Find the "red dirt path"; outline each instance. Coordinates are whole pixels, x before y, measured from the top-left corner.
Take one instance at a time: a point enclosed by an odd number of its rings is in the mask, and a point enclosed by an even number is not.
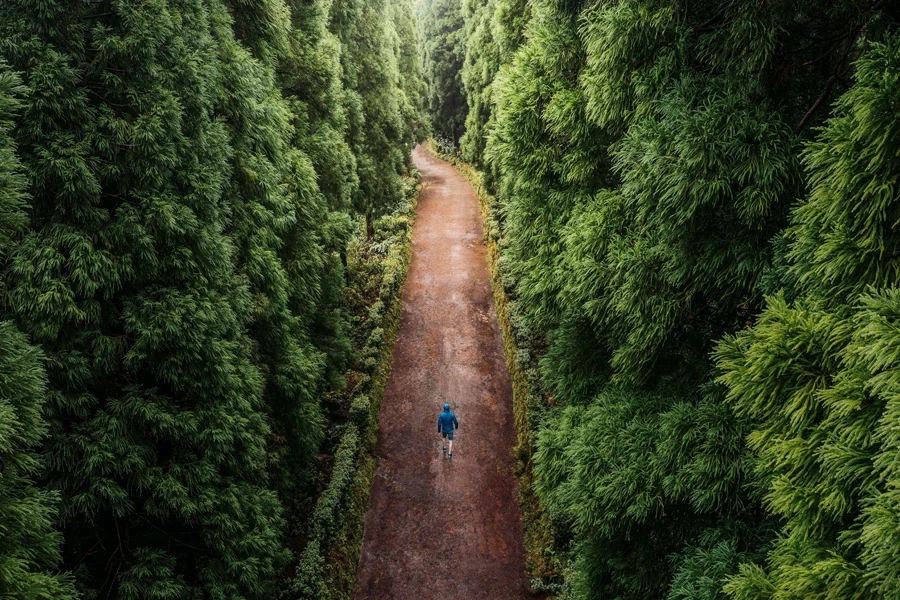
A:
[[[511,600],[528,597],[524,550],[512,454],[515,438],[510,386],[491,289],[477,196],[463,175],[419,146],[412,155],[424,181],[412,243],[412,261],[402,297],[403,313],[393,356],[393,369],[381,410],[376,475],[365,517],[365,530],[354,600],[438,598]],[[436,423],[442,403],[450,402],[460,422],[452,459],[443,458]]]

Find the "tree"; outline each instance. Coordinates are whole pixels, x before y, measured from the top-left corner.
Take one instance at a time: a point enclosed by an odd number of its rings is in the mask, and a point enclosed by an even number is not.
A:
[[[394,25],[397,36],[397,44],[398,68],[401,75],[400,83],[402,90],[401,106],[402,120],[406,127],[406,131],[402,137],[413,144],[425,141],[429,131],[428,120],[424,107],[427,91],[427,84],[423,75],[422,58],[420,52],[421,42],[419,38],[413,0],[393,0],[391,20]],[[411,169],[411,162],[406,166]]]
[[[897,233],[900,132],[897,104],[900,93],[900,38],[895,31],[880,42],[870,41],[857,65],[854,86],[838,101],[833,116],[803,154],[810,182],[809,196],[793,210],[787,239],[787,263],[780,292],[771,297],[755,326],[728,338],[718,347],[717,356],[734,410],[754,424],[749,439],[767,509],[779,518],[779,534],[763,565],[744,564],[726,588],[733,598],[834,597],[897,598],[900,566],[896,556],[898,512],[897,432],[898,338],[896,332],[900,295],[896,258],[900,247]]]
[[[16,599],[43,598],[66,599],[76,597],[71,581],[55,571],[61,559],[59,552],[61,537],[56,527],[58,497],[36,486],[34,479],[40,465],[36,450],[47,431],[47,425],[41,413],[46,391],[46,378],[38,351],[12,323],[5,321],[0,324],[0,596]],[[10,133],[14,116],[20,109],[19,100],[26,92],[17,76],[0,61],[0,262],[6,269],[14,244],[27,222],[25,184]],[[6,295],[5,280],[2,291]]]
[[[235,154],[226,123],[218,116],[227,72],[218,26],[229,18],[222,3],[117,1],[113,4],[20,1],[0,6],[0,51],[23,76],[30,91],[14,132],[32,197],[31,224],[15,251],[10,276],[10,303],[19,324],[47,353],[49,437],[45,447],[48,485],[61,493],[66,565],[73,568],[82,591],[123,598],[270,597],[272,580],[283,561],[281,506],[267,482],[265,444],[269,431],[262,402],[263,380],[253,363],[245,327],[252,315],[247,281],[234,268],[235,247],[224,229],[237,208],[228,194]]]
[[[336,0],[332,8],[331,28],[341,41],[345,89],[348,95],[349,140],[356,157],[359,186],[353,196],[353,207],[357,212],[366,216],[367,230],[371,237],[374,218],[383,214],[402,197],[401,175],[407,162],[406,156],[411,140],[406,139],[401,109],[401,78],[394,40],[394,29],[389,19],[391,4],[386,0]]]
[[[422,52],[425,77],[428,83],[427,105],[434,133],[457,147],[464,131],[468,109],[461,73],[465,58],[464,24],[461,0],[429,0],[419,5],[418,23],[422,33]]]
[[[319,187],[314,163],[299,145],[315,148],[320,140],[308,140],[318,134],[333,138],[327,118],[311,125],[314,116],[300,109],[302,100],[280,92],[275,71],[281,62],[291,64],[294,78],[311,77],[311,72],[337,64],[316,55],[316,41],[309,41],[310,49],[298,45],[326,32],[314,21],[288,19],[287,7],[274,0],[230,8],[233,14],[274,15],[288,27],[258,27],[247,32],[247,26],[223,17],[214,30],[223,72],[220,111],[230,128],[232,173],[226,192],[227,203],[234,208],[229,231],[236,247],[235,264],[248,283],[252,301],[247,325],[253,344],[252,360],[265,379],[264,398],[273,434],[268,447],[272,486],[279,491],[284,504],[301,505],[315,489],[316,457],[323,438],[324,422],[319,399],[331,381],[331,372],[342,368],[340,352],[345,332],[340,318],[316,340],[317,329],[333,309],[344,279],[333,252],[345,242],[350,225],[337,189],[336,211],[329,210],[328,200]],[[319,167],[324,171],[331,167],[324,158]],[[303,128],[301,136],[295,135],[294,126]],[[309,50],[305,60],[298,53]],[[298,32],[292,25],[307,27]],[[236,40],[241,33],[245,46]],[[247,48],[261,49],[254,55]],[[314,342],[324,341],[319,350]]]
[[[509,63],[514,52],[523,42],[524,31],[530,16],[530,7],[526,0],[463,0],[465,63],[460,71],[468,107],[465,125],[465,132],[460,141],[461,150],[466,160],[481,168],[487,167],[484,154],[489,132],[494,128],[493,107],[493,83],[498,77],[501,66]]]

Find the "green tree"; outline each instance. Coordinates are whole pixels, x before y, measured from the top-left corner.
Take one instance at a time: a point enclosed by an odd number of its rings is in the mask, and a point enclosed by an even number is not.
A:
[[[780,293],[771,297],[757,324],[720,344],[717,355],[732,407],[754,425],[748,438],[768,510],[779,518],[779,535],[764,565],[744,564],[726,588],[733,598],[849,598],[896,599],[900,588],[900,563],[896,555],[900,517],[896,458],[900,449],[896,388],[900,383],[897,325],[900,314],[900,272],[897,260],[900,238],[897,233],[900,136],[900,36],[893,32],[882,43],[870,42],[857,66],[854,86],[837,103],[835,113],[803,155],[811,186],[808,198],[794,209],[787,233],[787,261]]]
[[[280,58],[277,70],[280,88],[289,104],[293,128],[293,144],[311,158],[317,177],[318,187],[327,199],[329,208],[334,211],[348,210],[359,185],[353,151],[349,143],[349,113],[352,94],[343,88],[341,59],[343,50],[339,37],[329,29],[333,0],[319,0],[312,2],[301,0],[291,0],[289,4],[292,26],[289,37],[289,50]]]
[[[493,108],[493,88],[501,67],[510,62],[513,52],[523,43],[525,27],[530,17],[530,8],[527,0],[463,0],[465,61],[461,73],[468,109],[465,124],[465,132],[460,141],[461,150],[465,159],[480,168],[487,168],[484,155],[488,134],[494,127]]]
[[[56,530],[57,496],[35,485],[34,478],[40,467],[36,449],[46,434],[47,425],[41,413],[46,391],[46,378],[39,353],[9,321],[0,322],[0,597],[16,599],[48,598],[65,599],[76,597],[71,581],[54,571],[61,559],[59,551],[61,536]],[[19,78],[0,60],[0,264],[6,270],[15,242],[27,223],[25,183],[10,134],[12,119],[20,109],[19,99],[26,94]],[[5,296],[7,292],[4,279],[0,291]]]
[[[347,98],[350,145],[355,155],[359,185],[353,196],[353,208],[366,217],[367,233],[372,236],[374,218],[382,215],[402,197],[403,189],[401,176],[404,172],[411,140],[405,138],[407,128],[402,119],[401,104],[406,94],[399,93],[402,89],[394,27],[390,19],[392,6],[388,0],[335,0],[332,9],[331,28],[341,42],[341,62]]]
[[[419,4],[418,19],[422,37],[422,58],[425,76],[428,83],[427,106],[434,134],[457,147],[464,132],[468,108],[462,77],[462,72],[466,52],[462,0],[428,0]]]
[[[292,24],[288,52],[280,58],[277,69],[279,85],[288,104],[293,132],[291,142],[298,151],[294,165],[299,171],[287,181],[293,188],[293,197],[301,199],[295,210],[297,222],[282,253],[287,268],[292,311],[296,312],[315,303],[315,310],[307,314],[313,318],[304,321],[312,343],[324,356],[324,382],[338,388],[350,353],[346,319],[339,308],[345,277],[343,260],[347,237],[352,227],[349,216],[353,199],[359,188],[355,157],[349,141],[349,104],[352,95],[343,88],[340,39],[329,29],[332,0],[289,2]],[[313,242],[319,254],[316,260],[304,260],[310,253],[301,241]],[[310,160],[314,174],[306,169],[304,155]],[[325,206],[316,211],[311,209],[321,203],[320,195],[324,197]],[[306,228],[314,234],[300,235]]]
[[[830,112],[832,98],[847,89],[852,60],[866,38],[891,25],[869,2],[664,2],[656,0],[601,2],[538,0],[500,17],[498,8],[466,4],[468,61],[464,74],[473,114],[471,135],[463,139],[467,157],[483,157],[499,198],[503,280],[512,297],[512,318],[516,326],[545,340],[538,355],[524,358],[539,365],[547,394],[557,407],[530,416],[540,431],[535,462],[537,490],[563,531],[574,538],[575,588],[581,598],[720,598],[739,565],[760,562],[776,536],[778,515],[766,512],[753,459],[744,441],[753,421],[727,401],[710,354],[723,335],[743,329],[764,306],[764,293],[778,285],[784,262],[782,233],[791,206],[805,193],[801,150]],[[526,23],[520,36],[514,23]]]
[[[421,43],[419,38],[414,5],[414,0],[393,0],[391,20],[396,31],[397,43],[398,68],[401,76],[400,86],[402,90],[401,107],[402,120],[406,129],[403,138],[413,143],[423,142],[427,137],[429,130],[428,119],[424,105],[428,88],[423,73],[422,59],[420,51]],[[411,154],[408,154],[410,162],[407,166],[411,168]]]
[[[252,9],[255,14],[281,16],[288,28],[262,27],[249,31],[223,13],[214,28],[223,73],[220,112],[230,126],[232,174],[225,196],[233,211],[229,232],[236,246],[235,262],[248,283],[251,297],[249,333],[254,343],[252,356],[265,381],[264,395],[274,439],[268,444],[270,469],[275,476],[272,482],[286,504],[299,505],[314,491],[315,458],[323,438],[324,425],[319,398],[330,381],[325,372],[341,368],[340,356],[328,351],[341,348],[341,321],[318,340],[314,339],[323,314],[333,310],[343,281],[340,263],[331,253],[345,241],[336,224],[341,221],[346,232],[350,223],[345,211],[331,211],[318,183],[314,163],[304,151],[293,144],[312,134],[309,113],[292,114],[291,108],[300,110],[300,101],[290,102],[279,90],[275,70],[281,61],[294,62],[298,78],[324,66],[312,59],[296,60],[298,37],[322,33],[315,22],[290,22],[281,1],[267,0],[230,9],[235,16]],[[311,26],[312,32],[292,30],[291,25]],[[295,136],[294,125],[303,127],[304,137]],[[235,39],[241,33],[246,47]],[[326,341],[319,350],[314,341]],[[262,48],[254,55],[248,48]],[[318,140],[306,142],[313,148]]]
[[[234,270],[236,249],[225,229],[236,210],[231,190],[236,150],[230,145],[229,126],[220,115],[229,67],[221,27],[228,15],[222,3],[119,0],[111,4],[19,1],[0,5],[0,53],[22,74],[30,92],[14,133],[32,196],[31,223],[14,254],[10,277],[10,303],[20,325],[46,352],[49,383],[47,409],[51,428],[45,451],[48,485],[61,493],[66,559],[85,592],[122,598],[270,598],[272,580],[283,562],[281,508],[267,481],[265,443],[269,433],[263,405],[263,380],[253,362],[245,328],[254,312],[247,280]]]

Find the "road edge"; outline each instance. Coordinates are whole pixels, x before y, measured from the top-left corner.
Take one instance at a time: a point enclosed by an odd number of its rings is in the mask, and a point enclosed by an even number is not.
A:
[[[501,327],[507,367],[512,384],[514,416],[518,442],[514,449],[520,508],[526,554],[526,569],[531,580],[532,592],[549,600],[554,592],[560,591],[561,576],[568,563],[566,554],[557,547],[557,532],[546,509],[535,492],[532,459],[534,451],[533,438],[540,415],[550,406],[551,400],[541,391],[536,352],[532,344],[526,343],[514,326],[510,314],[510,294],[504,285],[500,266],[501,252],[500,248],[501,228],[497,215],[498,200],[486,190],[481,171],[457,156],[441,151],[437,143],[431,140],[425,145],[433,155],[449,163],[466,178],[477,194],[483,223],[483,236],[497,316]]]
[[[312,534],[305,547],[292,582],[290,597],[312,600],[347,600],[351,597],[356,580],[363,536],[364,515],[374,478],[376,461],[374,453],[378,437],[380,409],[393,366],[393,352],[399,329],[402,307],[402,294],[412,257],[412,232],[416,217],[416,208],[423,187],[418,173],[414,168],[408,177],[410,187],[404,199],[389,216],[400,241],[391,245],[382,261],[383,277],[378,300],[369,308],[369,320],[377,322],[362,351],[370,376],[354,390],[345,431],[341,435],[330,480],[315,506],[312,517]]]

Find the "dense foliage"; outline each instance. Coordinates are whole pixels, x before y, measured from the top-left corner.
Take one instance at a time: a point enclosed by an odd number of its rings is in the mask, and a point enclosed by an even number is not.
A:
[[[811,190],[794,210],[786,233],[787,259],[781,292],[771,298],[755,326],[725,340],[716,353],[734,411],[754,425],[748,441],[757,459],[755,465],[766,508],[779,519],[780,534],[768,554],[765,569],[743,564],[740,575],[727,585],[734,597],[837,597],[896,598],[900,587],[900,565],[896,552],[900,520],[898,456],[900,444],[896,388],[900,371],[897,330],[900,314],[900,238],[896,235],[900,170],[900,36],[893,35],[882,43],[870,42],[856,65],[855,85],[837,102],[833,116],[803,156]]]
[[[896,364],[891,338],[898,186],[897,4],[865,1],[743,2],[489,0],[463,2],[466,61],[462,73],[469,109],[463,155],[484,170],[499,205],[502,280],[511,297],[509,318],[523,339],[541,339],[520,362],[540,365],[535,391],[547,400],[527,421],[536,429],[535,489],[557,526],[557,548],[572,551],[562,591],[581,598],[896,598],[900,568],[893,557],[898,522],[891,378]]]
[[[461,140],[462,155],[468,162],[482,169],[489,169],[484,154],[488,133],[494,128],[493,95],[494,83],[501,67],[509,62],[513,52],[522,44],[525,27],[532,11],[527,0],[463,0],[465,48],[465,61],[461,73],[468,106],[464,134]]]
[[[422,58],[427,85],[427,109],[431,119],[432,131],[437,138],[453,147],[457,146],[463,134],[468,110],[462,78],[462,70],[466,52],[465,47],[463,14],[460,0],[425,0],[418,6],[418,20],[420,24]]]
[[[408,0],[186,0],[86,2],[16,0],[0,4],[0,257],[4,266],[2,345],[0,525],[0,592],[16,597],[106,597],[131,598],[271,598],[282,575],[300,556],[306,512],[324,487],[319,463],[335,450],[325,435],[347,416],[323,407],[322,396],[345,385],[343,373],[353,357],[344,299],[346,250],[360,214],[370,223],[409,196],[400,177],[408,170],[408,149],[422,134],[421,83],[412,6]]]
[[[46,378],[38,351],[9,321],[0,323],[0,516],[0,596],[15,598],[64,598],[73,596],[71,583],[52,571],[59,560],[59,534],[55,531],[56,499],[48,490],[37,488],[33,479],[39,465],[35,450],[46,433],[47,425],[41,414],[46,386]],[[10,259],[12,250],[27,221],[25,188],[26,184],[9,134],[14,116],[20,108],[19,99],[25,92],[18,77],[0,61],[0,260],[5,266]],[[5,298],[8,290],[1,289]]]

